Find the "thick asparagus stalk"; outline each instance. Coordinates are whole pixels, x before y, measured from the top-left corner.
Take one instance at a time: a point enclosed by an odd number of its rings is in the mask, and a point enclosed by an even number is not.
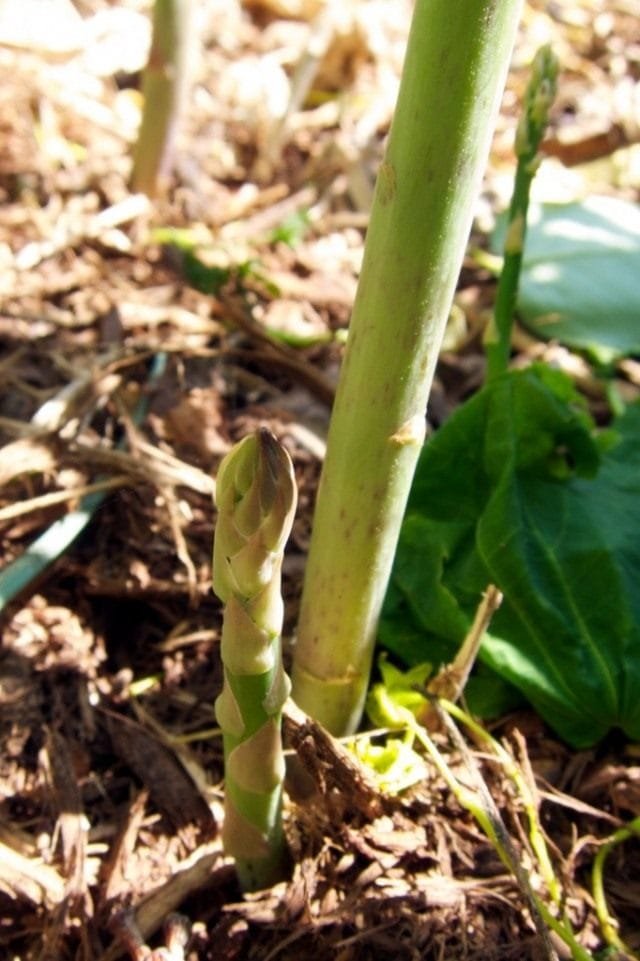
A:
[[[426,403],[472,219],[474,202],[487,153],[519,17],[521,0],[416,0],[399,96],[384,163],[379,173],[344,362],[332,416],[305,579],[293,673],[293,695],[299,706],[337,735],[352,732],[359,723],[367,687],[378,621],[411,481],[424,436]]]
[[[289,680],[282,669],[280,636],[284,609],[280,591],[283,550],[291,528],[297,497],[291,461],[286,451],[267,430],[261,430],[238,443],[222,461],[217,480],[218,516],[214,540],[213,589],[225,605],[221,647],[224,675],[224,688],[216,703],[216,716],[223,731],[225,762],[225,819],[222,837],[226,853],[235,858],[240,883],[245,890],[261,889],[281,880],[287,863],[281,823],[281,802],[284,771],[280,726],[282,708],[289,692]]]

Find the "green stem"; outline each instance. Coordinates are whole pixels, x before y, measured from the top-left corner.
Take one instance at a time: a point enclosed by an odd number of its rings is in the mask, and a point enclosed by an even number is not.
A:
[[[555,95],[558,64],[550,48],[544,45],[537,53],[533,63],[531,77],[526,91],[522,114],[516,136],[517,167],[509,211],[504,250],[504,260],[497,288],[493,320],[486,337],[487,380],[497,378],[507,369],[511,345],[511,334],[516,304],[525,240],[531,186],[539,165],[539,147],[548,123],[549,111]]]
[[[379,614],[387,585],[405,505],[425,431],[425,411],[438,354],[470,228],[473,206],[487,154],[519,16],[521,0],[453,0],[416,0],[398,103],[384,161],[379,172],[360,281],[329,434],[327,454],[319,490],[294,656],[293,685],[295,701],[336,735],[352,733],[359,725],[368,682]]]
[[[443,779],[460,804],[473,816],[490,841],[503,864],[514,874],[528,902],[532,918],[549,956],[555,956],[548,943],[548,933],[544,926],[554,931],[567,945],[574,961],[596,961],[579,943],[567,916],[556,917],[534,890],[495,803],[483,779],[476,776],[475,788],[464,785],[458,780],[427,731],[417,720],[412,710],[401,703],[388,691],[384,684],[376,684],[372,692],[376,721],[394,730],[406,728],[425,750]],[[554,874],[538,820],[534,800],[522,773],[506,750],[483,728],[458,706],[444,699],[436,699],[434,709],[446,725],[473,780],[476,770],[465,742],[449,715],[465,725],[476,740],[486,744],[503,765],[524,803],[530,823],[530,835],[534,854],[539,857],[542,851],[542,863],[538,864],[548,883],[552,879],[554,907],[560,912],[564,898]],[[537,843],[532,842],[537,834]]]
[[[486,789],[475,796],[471,793],[457,795],[460,801],[476,819],[494,845],[502,861],[514,874],[530,903],[531,908],[550,929],[564,941],[570,951],[573,961],[595,961],[594,957],[578,942],[568,916],[556,917],[545,902],[534,890],[511,842],[498,810],[489,793]],[[562,911],[564,897],[552,866],[545,840],[541,829],[534,799],[523,774],[507,751],[480,725],[458,706],[442,698],[438,703],[442,711],[464,724],[478,741],[484,742],[501,762],[507,776],[511,779],[524,806],[529,823],[529,835],[534,856],[538,859],[538,868],[547,885],[553,905],[558,912]],[[491,827],[487,831],[487,820]],[[452,726],[451,731],[458,731]]]
[[[592,871],[592,889],[596,911],[603,935],[607,944],[631,958],[638,958],[619,936],[616,923],[609,912],[604,887],[604,865],[607,858],[614,847],[633,837],[640,837],[640,816],[631,821],[628,826],[618,829],[598,851],[594,860]]]
[[[540,933],[544,933],[540,925],[540,920],[565,942],[570,951],[573,961],[595,961],[594,957],[579,944],[568,917],[556,917],[549,909],[543,900],[533,889],[528,876],[519,859],[497,808],[488,790],[472,790],[460,784],[449,769],[444,757],[440,754],[426,731],[412,718],[417,738],[430,755],[439,771],[461,805],[467,809],[485,833],[503,863],[515,876],[529,903]],[[508,760],[507,771],[520,793],[524,786],[523,776],[513,777],[517,767],[496,741],[457,706],[447,701],[440,701],[442,709],[461,720],[477,735],[488,742],[502,761]],[[546,853],[547,869],[552,870]],[[535,845],[534,853],[539,853],[539,846]],[[558,894],[558,908],[562,899]],[[539,838],[544,846],[544,841],[540,833]]]
[[[154,0],[151,47],[148,61],[144,72],[142,92],[144,100],[143,113],[137,141],[134,150],[132,174],[132,189],[152,197],[157,194],[161,180],[167,173],[179,116],[186,95],[188,58],[191,45],[191,0]]]
[[[566,918],[558,918],[554,916],[544,902],[537,895],[535,898],[537,908],[543,920],[549,929],[553,931],[567,946],[571,954],[573,961],[596,961],[595,957],[577,941],[575,934],[570,924]]]
[[[500,761],[506,774],[512,781],[523,805],[529,826],[529,839],[543,879],[547,887],[551,899],[558,910],[562,905],[562,895],[560,885],[552,864],[539,820],[536,802],[521,770],[511,756],[491,734],[457,705],[446,699],[440,699],[438,703],[451,716],[466,726],[476,740],[487,745]]]

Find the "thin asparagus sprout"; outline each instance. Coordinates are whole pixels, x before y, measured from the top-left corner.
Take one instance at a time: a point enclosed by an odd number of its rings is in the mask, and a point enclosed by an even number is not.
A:
[[[510,353],[512,328],[524,248],[531,186],[540,162],[539,148],[549,120],[549,112],[556,94],[558,63],[549,45],[539,49],[533,61],[531,77],[525,94],[522,114],[517,128],[515,145],[517,164],[514,186],[509,211],[503,264],[497,288],[493,319],[485,339],[487,362],[487,380],[494,379],[507,369]]]

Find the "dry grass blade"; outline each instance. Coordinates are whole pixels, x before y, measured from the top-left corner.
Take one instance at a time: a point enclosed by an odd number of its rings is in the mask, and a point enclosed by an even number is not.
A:
[[[86,441],[80,440],[70,446],[69,450],[77,466],[86,468],[91,467],[105,471],[109,470],[119,473],[127,473],[129,477],[161,488],[166,485],[184,486],[202,494],[213,496],[215,492],[215,480],[203,471],[156,447],[139,439],[137,443],[137,450],[135,454],[121,450],[93,447]]]
[[[427,691],[432,698],[442,697],[455,703],[461,696],[477,656],[483,637],[488,629],[492,618],[502,602],[502,593],[493,585],[489,584],[478,607],[472,624],[463,642],[452,663],[445,665],[433,679],[428,682]],[[418,721],[428,728],[437,719],[437,712],[430,702],[418,717]]]
[[[25,474],[50,473],[58,466],[61,445],[56,438],[47,438],[25,437],[12,442],[0,449],[0,487]]]
[[[0,523],[10,520],[35,511],[42,510],[61,503],[77,501],[90,494],[117,489],[131,484],[131,477],[127,475],[117,475],[96,482],[64,490],[52,492],[0,508]]]

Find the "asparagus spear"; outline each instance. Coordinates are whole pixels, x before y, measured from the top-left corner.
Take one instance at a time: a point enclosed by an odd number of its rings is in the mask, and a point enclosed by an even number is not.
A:
[[[281,823],[281,804],[284,767],[281,739],[281,711],[291,686],[282,666],[280,633],[282,628],[283,608],[280,586],[284,546],[290,532],[297,499],[292,464],[287,452],[266,429],[242,439],[225,457],[219,469],[216,495],[218,510],[213,559],[213,589],[225,605],[221,647],[225,685],[214,709],[223,732],[225,763],[225,820],[222,837],[226,853],[235,858],[239,880],[244,890],[262,889],[282,879],[286,866],[286,852]]]
[[[489,145],[519,17],[522,0],[416,0],[399,95],[384,161],[379,171],[360,278],[328,438],[327,451],[318,492],[300,614],[292,675],[294,701],[335,735],[350,734],[358,727],[366,694],[379,617],[411,482],[424,436],[427,399],[469,231],[475,199]]]

